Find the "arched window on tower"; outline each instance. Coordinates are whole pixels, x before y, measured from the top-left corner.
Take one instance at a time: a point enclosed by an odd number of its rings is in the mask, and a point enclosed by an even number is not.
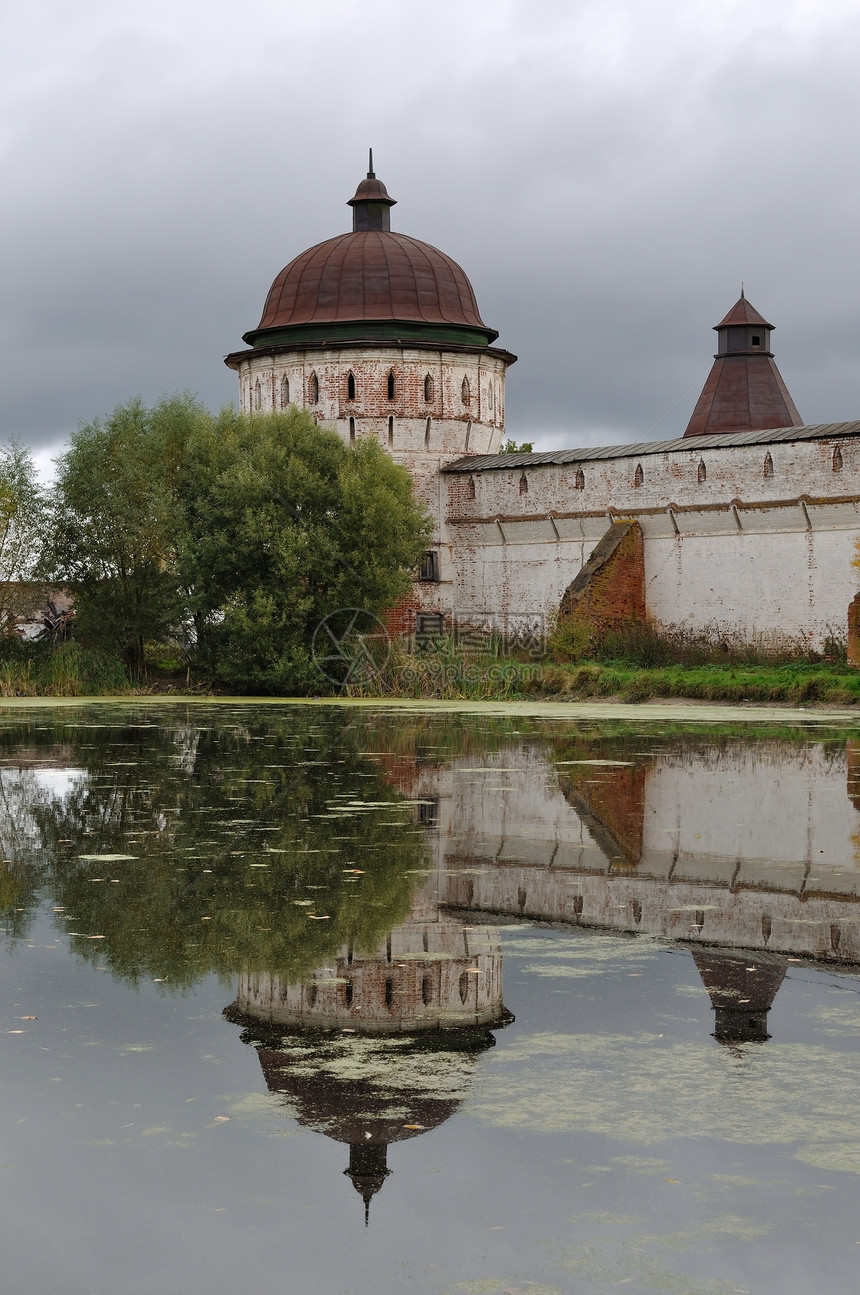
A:
[[[471,391],[468,377],[464,376],[461,385],[461,399],[463,404],[467,405],[471,403]]]
[[[388,444],[389,448],[392,448],[394,444],[394,419],[391,415],[388,420]]]
[[[347,379],[347,399],[351,401],[356,399],[356,381],[353,373],[349,372]]]
[[[769,451],[768,451],[765,456],[763,467],[763,477],[768,478],[773,477],[774,473],[774,466],[772,457]]]
[[[705,483],[707,479],[707,471],[706,466],[703,460],[700,460],[697,468],[697,482],[700,484]]]
[[[465,452],[468,453],[470,448],[470,441],[472,426],[472,420],[470,419],[467,424],[466,432],[465,447]]]
[[[467,494],[469,499],[475,499],[476,495],[476,484],[474,478],[470,476],[468,483]]]
[[[431,419],[429,416],[426,421],[424,441],[424,445],[425,449],[428,449],[430,445]]]
[[[394,400],[396,393],[395,376],[392,370],[388,375],[387,382],[387,396],[388,400]]]
[[[523,473],[520,478],[519,483],[519,491],[520,495],[528,494],[528,488],[529,490],[527,477],[525,473]]]
[[[281,391],[280,396],[282,408],[286,408],[290,402],[290,386],[288,377],[284,375],[281,380]]]
[[[351,443],[355,442],[356,432],[356,427],[355,418],[351,416],[349,419],[349,438]]]
[[[644,482],[644,471],[640,462],[636,467],[634,474],[633,485],[637,488],[641,487]]]
[[[262,404],[261,385],[259,379],[255,380],[254,393],[254,409],[258,412],[261,408]]]
[[[580,468],[576,470],[574,484],[576,490],[584,490],[585,484],[585,480],[584,471]]]
[[[426,374],[424,381],[424,398],[425,402],[431,402],[434,398],[434,382],[433,378],[430,374]]]
[[[834,449],[832,457],[832,468],[833,472],[841,472],[843,468],[843,456],[840,447],[836,446]]]
[[[308,386],[309,388],[308,396],[310,405],[317,404],[319,400],[319,383],[316,373],[311,373]]]

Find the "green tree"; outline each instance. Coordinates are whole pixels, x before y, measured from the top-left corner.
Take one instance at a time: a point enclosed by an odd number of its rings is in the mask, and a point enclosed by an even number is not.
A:
[[[62,581],[74,592],[77,635],[84,641],[119,655],[136,678],[145,674],[144,648],[147,641],[163,639],[182,619],[183,601],[175,564],[176,542],[183,522],[178,485],[191,434],[208,418],[201,406],[187,394],[166,398],[149,410],[137,399],[116,408],[109,417],[80,427],[72,437],[69,450],[61,458],[53,497],[51,534],[44,567],[49,578]]]
[[[34,579],[42,546],[45,517],[45,500],[38,483],[32,458],[27,449],[13,441],[0,449],[0,636],[15,635],[17,617],[30,614],[43,591]]]
[[[221,683],[240,690],[277,691],[319,690],[323,682],[311,659],[311,641],[315,628],[326,615],[345,606],[376,612],[393,605],[410,587],[418,560],[430,541],[431,523],[414,494],[410,474],[394,463],[376,441],[366,437],[347,447],[335,432],[321,429],[309,414],[295,408],[287,412],[245,417],[227,409],[210,423],[200,425],[184,474],[185,529],[180,564],[201,661]]]

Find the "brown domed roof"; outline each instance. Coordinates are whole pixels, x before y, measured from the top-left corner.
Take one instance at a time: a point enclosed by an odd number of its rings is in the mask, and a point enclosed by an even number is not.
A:
[[[408,321],[422,324],[451,325],[489,331],[481,320],[474,292],[462,268],[438,249],[406,235],[380,230],[368,230],[336,236],[303,252],[281,271],[270,289],[257,331],[306,325],[371,321]]]
[[[334,342],[350,339],[447,341],[471,346],[491,344],[499,335],[483,323],[470,282],[460,266],[440,250],[424,242],[390,230],[390,209],[395,203],[373,170],[371,154],[369,171],[348,203],[353,213],[353,231],[331,238],[301,253],[279,273],[269,292],[258,327],[244,335],[244,340],[255,348],[309,341]]]

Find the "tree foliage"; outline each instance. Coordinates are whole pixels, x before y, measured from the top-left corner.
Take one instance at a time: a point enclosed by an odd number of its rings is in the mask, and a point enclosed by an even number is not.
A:
[[[118,408],[106,419],[79,428],[61,461],[52,506],[52,527],[45,571],[74,590],[78,635],[89,644],[116,652],[138,678],[143,674],[145,644],[181,636],[197,668],[226,686],[245,691],[316,690],[323,683],[311,660],[310,643],[315,627],[330,612],[349,605],[376,612],[395,603],[408,589],[419,558],[430,538],[430,522],[414,495],[410,477],[370,438],[348,446],[301,410],[245,417],[228,408],[214,418],[188,395],[167,398],[149,410],[138,399]]]
[[[25,448],[13,441],[0,449],[0,637],[15,634],[17,618],[30,613],[38,595],[34,579],[43,537],[45,500],[37,480],[32,457]]]
[[[75,596],[77,635],[91,644],[117,653],[136,676],[143,675],[145,642],[165,638],[182,618],[182,600],[176,577],[174,556],[182,519],[178,488],[192,433],[207,415],[190,396],[170,397],[148,410],[139,399],[119,407],[107,418],[80,427],[72,437],[69,450],[61,457],[52,503],[52,533],[45,561],[48,576],[69,586]]]
[[[271,690],[319,688],[321,680],[310,659],[310,642],[316,626],[327,614],[344,607],[361,607],[373,613],[392,605],[409,589],[419,557],[429,541],[430,524],[413,493],[410,475],[369,438],[348,446],[334,432],[321,429],[304,410],[244,417],[228,409],[200,430],[185,475],[186,530],[180,562],[201,657],[221,682],[240,689]]]

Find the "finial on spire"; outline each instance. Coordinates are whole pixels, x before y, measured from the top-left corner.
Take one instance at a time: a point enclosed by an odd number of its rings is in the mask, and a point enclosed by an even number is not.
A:
[[[373,157],[372,148],[369,148],[369,160],[367,178],[370,179],[374,179],[375,175],[373,167]]]
[[[741,287],[741,295],[740,293],[741,300],[745,300],[744,284],[742,280]]]

